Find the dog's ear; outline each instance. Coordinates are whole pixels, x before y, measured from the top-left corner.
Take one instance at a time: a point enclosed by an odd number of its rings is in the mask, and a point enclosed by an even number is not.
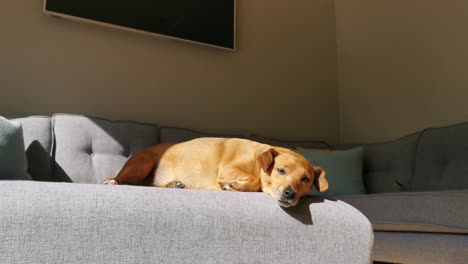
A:
[[[270,167],[274,164],[274,159],[279,153],[275,150],[272,148],[271,148],[266,151],[262,153],[257,157],[257,161],[259,162],[260,166],[264,172],[268,172]]]
[[[326,176],[325,170],[324,170],[320,167],[316,167],[315,165],[314,169],[314,173],[315,175],[314,182],[315,188],[320,192],[324,192],[328,189],[329,185],[327,180],[326,179],[325,174]]]

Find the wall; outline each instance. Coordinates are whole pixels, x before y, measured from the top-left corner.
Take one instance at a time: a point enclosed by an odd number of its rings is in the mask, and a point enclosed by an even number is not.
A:
[[[360,0],[354,1],[336,0],[336,15],[339,70],[339,94],[341,139],[343,143],[358,142],[373,142],[394,139],[430,126],[446,125],[468,120],[468,37],[468,2],[459,0],[400,0],[388,1]]]
[[[338,115],[334,5],[332,0],[309,1],[305,0],[286,1],[274,0],[238,0],[238,51],[230,52],[188,43],[160,39],[148,36],[82,23],[49,17],[42,13],[42,0],[19,0],[4,2],[0,11],[0,86],[2,97],[0,114],[21,116],[35,114],[49,115],[58,112],[83,114],[108,118],[142,121],[214,132],[231,132],[241,133],[249,131],[266,136],[285,138],[319,139],[338,141]]]

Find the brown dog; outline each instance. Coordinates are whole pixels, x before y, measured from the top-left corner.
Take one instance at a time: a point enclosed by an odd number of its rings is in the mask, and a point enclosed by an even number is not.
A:
[[[272,146],[244,139],[230,138],[200,138],[177,144],[159,144],[137,153],[130,158],[115,178],[106,180],[104,184],[124,184],[179,188],[217,190],[240,191],[254,192],[262,191],[273,196],[281,207],[288,207],[296,205],[301,197],[307,194],[315,184],[316,189],[322,192],[328,189],[328,183],[325,177],[325,172],[322,168],[314,166],[300,154],[285,148]]]

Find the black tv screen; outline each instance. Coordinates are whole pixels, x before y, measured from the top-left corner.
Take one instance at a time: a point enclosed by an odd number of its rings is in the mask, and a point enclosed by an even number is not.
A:
[[[235,26],[236,0],[44,0],[44,12],[51,15],[93,22],[104,25],[112,26],[144,33],[156,34],[165,36],[233,50],[235,49]]]

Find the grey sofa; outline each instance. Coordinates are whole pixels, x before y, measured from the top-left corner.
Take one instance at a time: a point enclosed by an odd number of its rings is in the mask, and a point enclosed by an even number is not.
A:
[[[129,156],[145,147],[161,142],[177,142],[201,136],[214,136],[190,130],[132,122],[112,121],[75,115],[58,114],[51,117],[38,117],[16,118],[22,123],[28,164],[28,172],[35,181],[0,181],[0,263],[371,263],[374,234],[370,222],[360,211],[342,201],[311,196],[304,198],[298,206],[287,210],[280,208],[267,194],[163,189],[131,186],[108,186],[100,184],[105,178],[115,176]],[[325,142],[273,142],[293,146],[329,148]],[[258,140],[268,140],[259,137],[248,136]]]
[[[394,141],[364,146],[364,184],[368,194],[343,197],[338,197],[339,200],[349,203],[366,215],[373,225],[375,236],[373,260],[395,263],[468,263],[468,122],[447,127],[429,128]],[[346,149],[353,145],[333,147],[337,149]]]

